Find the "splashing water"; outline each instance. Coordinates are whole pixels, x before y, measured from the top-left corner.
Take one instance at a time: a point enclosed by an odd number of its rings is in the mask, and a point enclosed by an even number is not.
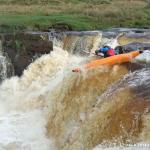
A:
[[[72,57],[73,60],[68,64],[69,57],[67,52],[62,50],[58,49],[49,54],[50,55],[45,55],[38,59],[25,70],[23,75],[21,78],[17,77],[13,77],[10,79],[4,81],[0,88],[0,99],[1,103],[0,108],[1,106],[0,117],[1,121],[0,122],[0,128],[1,134],[0,139],[0,147],[6,149],[4,148],[13,149],[36,149],[34,150],[42,149],[46,150],[52,147],[50,140],[45,136],[46,128],[45,128],[47,120],[47,116],[51,109],[51,101],[53,97],[53,92],[58,85],[62,82],[64,77],[67,73],[69,68],[65,67],[67,66],[71,67],[75,65],[73,61],[79,62],[82,60],[76,57]]]
[[[4,56],[2,45],[1,39],[0,41],[0,81],[2,81],[8,77],[9,77],[14,74],[14,69],[13,71],[12,65],[9,59],[7,58],[9,57]]]
[[[24,72],[21,77],[13,77],[10,79],[4,80],[0,87],[0,149],[17,150],[25,149],[30,150],[93,150],[99,150],[104,149],[108,150],[121,149],[138,149],[138,146],[133,147],[134,144],[139,143],[149,143],[149,120],[150,97],[149,93],[150,79],[149,75],[150,73],[149,67],[132,72],[131,73],[126,64],[116,65],[112,67],[103,67],[100,69],[89,71],[84,71],[80,74],[71,72],[72,68],[81,64],[87,61],[87,58],[73,55],[55,46],[54,51],[35,60]],[[128,145],[133,145],[130,147],[126,146]]]
[[[150,64],[150,51],[149,50],[145,50],[143,53],[135,58],[135,61],[146,64]]]
[[[1,131],[0,138],[0,147],[1,149],[16,150],[26,149],[28,150],[32,149],[37,150],[42,150],[40,149],[47,150],[51,148],[52,146],[49,139],[47,138],[45,134],[46,130],[44,127],[46,123],[46,121],[43,115],[40,111],[36,110],[29,112],[14,112],[10,114],[6,114],[6,115],[0,117],[0,133]]]
[[[82,35],[80,32],[66,33],[66,34],[63,40],[63,49],[67,50],[69,53],[73,54],[77,54],[82,52],[83,50],[89,52],[93,52],[100,47],[101,42],[102,38],[102,33],[98,31],[92,32],[92,31],[90,32],[86,31],[88,32],[82,32]]]
[[[3,80],[7,78],[7,62],[5,57],[4,56],[0,56],[0,79]]]

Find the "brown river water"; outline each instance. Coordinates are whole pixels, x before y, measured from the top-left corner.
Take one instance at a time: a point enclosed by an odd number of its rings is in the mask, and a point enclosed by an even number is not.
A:
[[[111,45],[117,42],[128,44],[132,41],[137,42],[150,42],[150,38],[146,35],[141,35],[135,33],[124,35],[116,39],[113,37],[108,40],[107,35],[103,37],[100,32],[94,32],[66,33],[62,39],[54,39],[54,50],[49,54],[43,55],[37,59],[26,69],[21,77],[12,77],[3,81],[0,86],[0,150],[100,150],[104,149],[109,150],[118,150],[122,149],[131,150],[143,149],[146,150],[150,149],[150,70],[149,65],[150,55],[143,55],[142,62],[137,60],[131,63],[120,64],[109,67],[104,66],[90,71],[84,70],[80,73],[73,73],[71,69],[92,59],[87,54],[83,54],[82,50],[92,52],[100,46],[107,42]],[[119,32],[125,32],[120,29]]]

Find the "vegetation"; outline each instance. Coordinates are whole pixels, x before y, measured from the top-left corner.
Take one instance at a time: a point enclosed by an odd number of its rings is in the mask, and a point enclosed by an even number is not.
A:
[[[55,27],[60,24],[63,25],[68,25],[69,29],[78,30],[87,30],[102,29],[110,27],[131,27],[150,28],[150,4],[148,0],[0,0],[0,22],[1,30],[7,29],[26,29],[26,28],[30,29],[47,30],[48,28]]]

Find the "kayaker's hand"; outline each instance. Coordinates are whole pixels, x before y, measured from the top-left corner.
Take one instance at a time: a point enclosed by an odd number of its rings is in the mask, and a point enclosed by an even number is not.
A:
[[[98,53],[95,55],[99,56],[104,57],[104,54],[102,53]]]

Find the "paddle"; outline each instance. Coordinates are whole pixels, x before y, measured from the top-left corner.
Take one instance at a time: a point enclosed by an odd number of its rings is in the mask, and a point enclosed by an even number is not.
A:
[[[94,54],[95,56],[95,53],[84,50],[80,51],[83,52],[87,54]]]
[[[95,56],[98,56],[103,57],[104,56],[101,52],[100,55],[96,55],[95,53],[84,50],[80,51],[83,52],[87,54],[89,54],[90,57],[94,55]],[[92,53],[93,55],[91,55]]]

